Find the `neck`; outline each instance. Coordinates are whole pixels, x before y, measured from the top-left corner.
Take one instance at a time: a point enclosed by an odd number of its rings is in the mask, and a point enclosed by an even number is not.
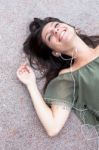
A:
[[[91,58],[89,57],[95,54],[95,53],[94,49],[91,48],[84,42],[76,35],[72,43],[71,44],[71,48],[65,52],[65,54],[71,56],[76,57],[76,62],[80,62],[79,63],[84,61],[88,59],[89,58]],[[74,51],[77,50],[77,53]]]

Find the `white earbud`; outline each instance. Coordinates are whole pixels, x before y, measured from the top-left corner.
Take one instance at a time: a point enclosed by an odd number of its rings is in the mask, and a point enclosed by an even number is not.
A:
[[[57,57],[61,56],[61,53],[57,52],[54,52],[53,50],[52,54]]]
[[[56,56],[61,56],[61,53],[56,52],[55,55]]]

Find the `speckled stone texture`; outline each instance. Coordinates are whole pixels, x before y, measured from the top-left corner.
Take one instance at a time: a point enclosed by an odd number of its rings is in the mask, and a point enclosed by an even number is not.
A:
[[[87,127],[84,127],[72,111],[65,125],[58,135],[52,138],[48,136],[41,123],[36,113],[34,108],[29,94],[26,87],[17,79],[16,72],[21,63],[24,62],[24,59],[22,51],[22,45],[29,33],[28,25],[34,17],[39,17],[43,18],[49,16],[58,17],[66,22],[79,27],[87,33],[90,34],[99,34],[99,0],[52,0],[54,1],[48,0],[0,0],[0,150],[97,150],[99,149],[98,137],[97,133],[94,128],[87,129]],[[44,80],[38,80],[37,83],[40,90],[42,93],[42,87],[44,83]],[[40,72],[35,72],[36,76],[40,76]]]

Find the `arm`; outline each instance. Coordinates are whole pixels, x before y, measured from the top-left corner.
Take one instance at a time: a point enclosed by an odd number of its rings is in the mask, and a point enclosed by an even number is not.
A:
[[[27,87],[29,92],[32,99],[33,104],[37,114],[41,122],[46,130],[48,134],[49,135],[51,135],[54,131],[54,127],[53,129],[54,125],[54,121],[53,114],[51,110],[44,101],[36,85],[35,86],[33,85],[28,85]]]
[[[46,130],[49,136],[54,136],[58,134],[64,125],[68,117],[70,112],[70,108],[69,107],[65,107],[64,105],[65,109],[64,110],[63,106],[56,105],[55,104],[51,106],[51,107],[50,109],[44,101],[38,89],[37,88],[36,84],[35,87],[32,85],[30,85],[27,87],[31,96],[34,107],[39,118],[42,124]]]
[[[24,83],[27,87],[30,95],[32,99],[33,104],[37,114],[42,124],[46,130],[49,136],[53,136],[57,135],[62,128],[69,115],[70,109],[68,108],[69,109],[64,109],[59,105],[55,105],[55,104],[50,107],[52,108],[49,108],[47,104],[44,101],[38,89],[35,81],[35,77],[33,72],[30,67],[27,67],[27,69],[22,66],[18,69],[17,74],[17,75],[20,81]]]

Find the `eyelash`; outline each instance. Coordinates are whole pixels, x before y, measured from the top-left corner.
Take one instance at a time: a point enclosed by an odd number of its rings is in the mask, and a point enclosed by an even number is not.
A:
[[[49,42],[52,36],[52,34],[48,37],[48,40]],[[55,28],[60,24],[58,23],[56,23],[55,26]]]
[[[60,24],[58,23],[56,23],[55,28]]]

